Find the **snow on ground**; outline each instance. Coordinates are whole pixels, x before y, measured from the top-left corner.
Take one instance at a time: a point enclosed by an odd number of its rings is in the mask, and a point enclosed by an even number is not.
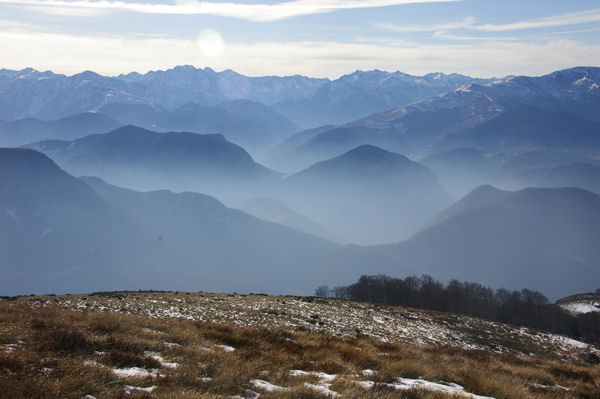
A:
[[[125,388],[125,393],[129,395],[136,393],[150,393],[154,391],[159,386],[152,386],[144,388],[127,385],[125,385],[124,390]]]
[[[145,351],[145,355],[154,359],[160,362],[161,366],[168,368],[176,368],[180,366],[180,364],[178,363],[170,362],[166,362],[163,357],[159,354],[155,352]]]
[[[305,386],[322,394],[329,397],[340,397],[340,394],[330,389],[331,385],[327,383],[313,384],[306,382],[304,384]]]
[[[112,372],[116,375],[122,378],[141,377],[156,377],[159,371],[156,369],[147,370],[142,368],[136,367],[129,367],[131,368],[113,369],[112,368]]]
[[[564,359],[576,359],[589,347],[584,343],[571,339],[465,316],[400,307],[327,299],[290,296],[282,297],[259,295],[188,293],[124,293],[116,297],[83,295],[25,298],[31,306],[56,305],[73,310],[131,314],[147,318],[172,318],[225,324],[243,327],[258,327],[279,328],[290,331],[302,328],[338,336],[354,337],[358,334],[382,341],[406,343],[419,345],[450,346],[476,350],[527,355],[553,354]],[[179,344],[164,342],[165,347],[175,347]],[[155,333],[149,327],[141,325],[144,331]],[[235,348],[224,345],[220,349],[227,351]],[[591,352],[600,355],[598,348],[590,348]]]
[[[583,314],[594,312],[600,312],[600,304],[597,302],[570,302],[572,303],[561,304],[560,306],[565,310],[574,315]]]
[[[9,353],[11,353],[17,350],[19,346],[18,344],[5,344],[7,345],[3,345],[4,351],[4,352]]]
[[[269,392],[279,392],[289,390],[289,388],[279,386],[272,384],[267,381],[259,379],[252,379],[254,380],[250,380],[250,382],[256,389],[263,390]]]
[[[463,397],[475,399],[495,399],[490,397],[476,395],[466,392],[463,387],[457,384],[449,382],[433,382],[421,379],[397,378],[397,382],[389,383],[380,383],[388,387],[399,390],[412,390],[416,389],[442,392]],[[377,384],[372,381],[359,381],[356,383],[365,389],[370,389]]]
[[[307,371],[301,370],[291,370],[290,373],[291,376],[313,376],[318,377],[321,382],[330,382],[336,379],[339,376],[336,374],[329,374],[322,372]]]
[[[566,391],[570,391],[570,389],[566,387],[558,385],[553,385],[551,386],[534,383],[530,384],[530,385],[536,388],[547,389],[556,389]]]
[[[236,350],[234,347],[226,345],[215,345],[216,347],[221,349],[222,350],[226,352],[232,352]]]

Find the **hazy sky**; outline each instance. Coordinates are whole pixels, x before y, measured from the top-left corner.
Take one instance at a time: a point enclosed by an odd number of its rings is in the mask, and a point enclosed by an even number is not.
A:
[[[485,77],[512,74],[540,75],[554,70],[580,65],[600,66],[600,2],[596,0],[449,0],[439,1],[417,0],[295,0],[291,1],[253,0],[205,1],[183,0],[0,0],[0,68],[19,69],[26,67],[71,74],[87,69],[110,75],[133,71],[142,72],[185,64],[222,70],[231,69],[250,75],[279,75],[298,74],[334,78],[357,69],[379,69],[417,74],[432,72],[456,72]]]

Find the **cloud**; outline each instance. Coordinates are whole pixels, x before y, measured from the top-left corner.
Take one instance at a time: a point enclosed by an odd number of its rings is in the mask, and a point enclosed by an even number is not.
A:
[[[600,27],[595,27],[597,28],[581,29],[565,31],[551,32],[543,34],[546,36],[563,35],[583,33],[593,32],[600,31]]]
[[[474,17],[468,17],[461,21],[452,22],[436,24],[403,25],[389,24],[377,24],[376,27],[382,28],[390,31],[406,33],[413,32],[423,32],[442,31],[455,29],[467,27],[472,25],[476,22]]]
[[[433,37],[438,38],[449,40],[460,41],[517,41],[520,39],[516,37],[502,36],[472,36],[458,35],[450,34],[444,31],[439,31],[434,33]]]
[[[527,29],[551,27],[572,25],[596,22],[600,22],[600,9],[587,10],[571,13],[504,24],[476,24],[474,16],[463,19],[465,20],[435,24],[403,25],[387,24],[378,24],[377,27],[391,31],[406,33],[413,32],[441,32],[434,37],[437,37],[458,40],[495,40],[493,38],[466,36],[454,36],[446,34],[446,31],[458,29],[468,29],[486,32],[491,32],[510,31]],[[513,40],[510,38],[505,38],[501,40]],[[596,30],[581,30],[582,32]]]
[[[140,13],[182,15],[209,15],[222,16],[261,22],[273,21],[300,16],[337,11],[347,9],[372,8],[419,3],[455,2],[460,0],[299,0],[285,1],[273,4],[256,3],[252,4],[246,3],[187,0],[177,0],[174,4],[133,2],[101,0],[97,1],[81,0],[68,1],[64,0],[0,0],[0,4],[8,4],[20,6],[30,6],[40,7],[40,11],[46,12],[51,8],[59,8],[62,14],[68,14],[69,10],[81,12],[99,10],[127,11]]]
[[[600,9],[593,9],[584,11],[577,12],[541,18],[504,24],[493,24],[475,25],[469,26],[469,28],[484,31],[507,31],[527,29],[552,27],[587,23],[600,22]]]
[[[304,41],[294,42],[227,43],[225,51],[213,58],[202,52],[197,39],[182,39],[129,36],[81,36],[33,32],[8,32],[0,32],[0,52],[3,56],[3,68],[19,69],[29,66],[44,70],[49,69],[62,73],[76,73],[89,68],[103,74],[112,75],[134,71],[144,72],[153,69],[165,69],[184,64],[192,64],[200,67],[209,66],[217,70],[232,69],[250,76],[303,74],[309,76],[334,78],[357,69],[401,70],[408,73],[423,74],[434,71],[463,73],[474,76],[503,76],[511,74],[537,75],[576,65],[600,65],[600,45],[591,45],[575,41],[551,40],[544,43],[494,42],[485,41],[469,43],[424,45],[420,43],[402,42],[349,43]]]

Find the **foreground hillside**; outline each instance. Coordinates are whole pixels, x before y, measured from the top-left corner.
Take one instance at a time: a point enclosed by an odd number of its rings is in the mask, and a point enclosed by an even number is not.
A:
[[[600,367],[589,364],[600,352],[578,341],[455,315],[409,309],[303,297],[273,297],[262,295],[128,292],[67,296],[24,297],[0,301],[0,398],[44,397],[79,398],[230,398],[237,397],[320,398],[333,397],[356,398],[582,398],[597,398]]]

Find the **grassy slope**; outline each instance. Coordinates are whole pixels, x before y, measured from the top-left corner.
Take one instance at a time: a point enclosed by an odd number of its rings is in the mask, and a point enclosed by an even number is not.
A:
[[[462,385],[467,392],[499,398],[599,398],[600,366],[591,366],[576,359],[586,351],[570,347],[563,341],[550,345],[540,334],[460,316],[402,308],[307,298],[171,293],[125,293],[102,296],[23,297],[15,301],[0,301],[0,398],[81,398],[89,394],[97,398],[144,397],[167,398],[225,398],[242,394],[246,388],[261,392],[263,398],[325,398],[304,383],[320,384],[317,376],[291,376],[289,371],[296,369],[339,374],[330,387],[344,398],[451,398],[448,394],[425,391],[399,391],[378,383],[370,390],[359,387],[355,381],[393,382],[396,377],[413,378],[421,377],[431,381],[451,381]],[[119,378],[111,369],[133,367],[158,368],[158,376]],[[270,393],[252,385],[252,379],[261,379],[290,390]],[[141,387],[158,386],[153,392],[125,395],[125,385]],[[168,362],[178,362],[178,368],[163,367],[145,351],[158,353]],[[363,369],[377,370],[374,376],[359,376]],[[216,345],[229,345],[237,350],[228,352]],[[570,391],[559,389],[555,385],[567,387]]]

